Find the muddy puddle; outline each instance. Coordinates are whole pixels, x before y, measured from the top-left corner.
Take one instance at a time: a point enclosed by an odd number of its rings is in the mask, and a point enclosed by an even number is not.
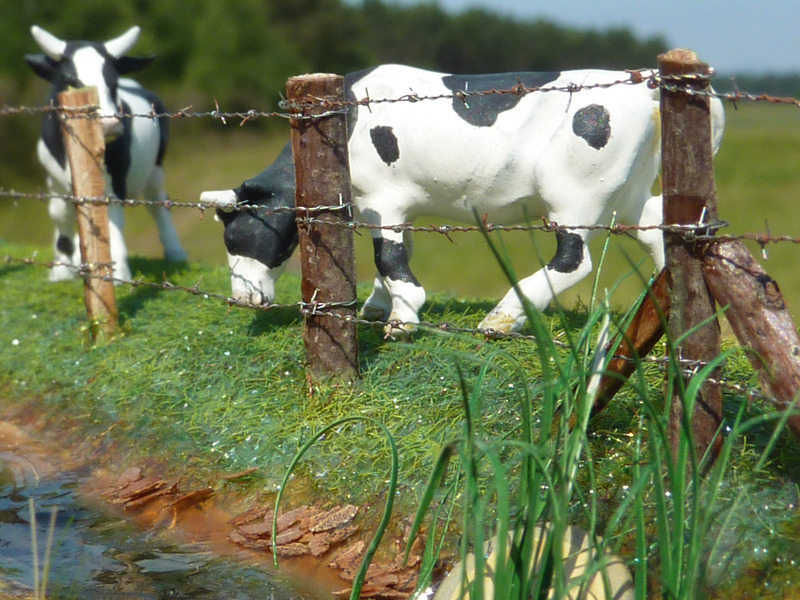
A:
[[[86,492],[87,483],[92,477],[92,469],[84,465],[54,464],[51,456],[44,453],[42,447],[13,425],[0,421],[0,598],[33,597],[35,586],[45,586],[48,598],[213,599],[265,598],[277,600],[331,598],[330,587],[311,578],[299,578],[272,569],[267,559],[256,560],[245,552],[219,552],[219,545],[211,537],[196,536],[190,541],[170,527],[143,528],[108,509]],[[48,551],[49,536],[53,542]]]

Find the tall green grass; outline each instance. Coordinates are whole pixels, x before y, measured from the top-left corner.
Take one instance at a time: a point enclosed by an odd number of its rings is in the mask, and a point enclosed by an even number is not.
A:
[[[460,549],[461,563],[473,565],[473,575],[465,567],[460,594],[442,600],[464,597],[481,600],[487,592],[485,578],[492,579],[490,599],[577,598],[595,573],[603,573],[608,555],[625,546],[630,554],[637,599],[657,597],[684,600],[706,597],[715,582],[709,576],[709,566],[719,559],[721,534],[729,524],[744,493],[721,503],[721,491],[738,446],[751,430],[766,425],[774,429],[752,470],[759,473],[771,454],[789,413],[745,417],[747,404],[742,403],[722,435],[719,454],[696,455],[691,417],[706,379],[734,353],[732,349],[712,359],[687,382],[682,364],[670,359],[664,396],[653,397],[646,383],[642,361],[637,357],[633,383],[641,408],[635,439],[632,468],[622,498],[605,519],[600,516],[594,491],[597,478],[589,438],[589,423],[596,384],[606,362],[611,315],[607,303],[597,303],[594,295],[591,303],[597,306],[579,332],[568,337],[567,356],[553,341],[542,315],[527,305],[526,312],[537,341],[535,347],[542,369],[539,380],[530,381],[523,367],[507,357],[501,366],[494,355],[482,359],[466,353],[446,352],[458,377],[462,398],[462,434],[444,445],[433,467],[414,520],[405,555],[427,519],[435,529],[442,508],[432,509],[439,494],[449,503],[447,525],[457,498],[461,514]],[[510,363],[518,381],[519,427],[503,437],[491,436],[482,425],[486,411],[483,384],[490,370],[507,369]],[[593,563],[576,579],[560,556],[568,528],[577,523],[588,529]],[[442,538],[432,530],[417,594],[430,585]],[[673,453],[668,426],[671,402],[681,402],[683,418],[677,451]],[[516,285],[506,257],[490,244],[512,284]],[[489,564],[483,551],[492,536],[497,560]],[[677,340],[666,339],[670,357],[678,356],[677,347],[689,332]],[[614,319],[620,337],[628,320]],[[605,579],[606,598],[617,593]],[[464,373],[477,368],[473,381]],[[450,463],[455,463],[454,473],[447,474]]]
[[[463,592],[472,600],[484,598],[484,576],[494,581],[493,598],[577,598],[580,589],[594,573],[603,571],[608,551],[626,555],[635,581],[635,597],[641,600],[657,597],[685,600],[708,597],[710,590],[724,582],[718,567],[712,577],[709,566],[723,561],[722,537],[728,530],[746,491],[723,498],[724,484],[743,441],[752,431],[766,425],[773,431],[769,441],[760,451],[752,473],[762,472],[785,422],[786,414],[747,416],[744,402],[728,424],[717,460],[695,456],[691,419],[683,421],[677,454],[672,454],[667,426],[670,402],[652,395],[640,361],[633,379],[640,406],[630,469],[619,481],[625,490],[611,510],[602,515],[595,492],[600,474],[592,455],[589,426],[592,405],[591,380],[601,371],[606,349],[602,332],[595,342],[593,332],[609,327],[608,307],[602,305],[590,316],[585,329],[575,336],[566,361],[549,340],[541,316],[529,315],[542,341],[537,345],[543,362],[549,365],[540,381],[530,381],[522,368],[518,369],[520,426],[507,436],[493,436],[481,426],[487,405],[481,385],[488,371],[498,367],[491,358],[481,361],[467,355],[451,356],[462,386],[463,434],[446,445],[436,461],[413,526],[417,533],[440,495],[452,502],[459,497],[461,561],[473,552],[475,576],[464,583]],[[568,527],[575,525],[586,528],[594,545],[593,563],[583,576],[570,582],[560,551]],[[710,362],[687,383],[677,396],[690,416],[702,384],[727,356],[723,354]],[[500,561],[489,566],[481,549],[494,534]],[[462,372],[471,365],[478,366],[480,374],[470,383]],[[424,570],[420,588],[430,585],[430,570]],[[547,523],[543,541],[538,540],[537,524]],[[683,374],[680,365],[670,364],[670,374]],[[447,464],[456,465],[448,480]]]
[[[630,467],[617,472],[618,495],[607,507],[599,494],[602,466],[595,458],[590,419],[597,382],[608,360],[609,337],[623,333],[631,316],[615,313],[595,293],[584,323],[577,328],[564,311],[557,311],[560,326],[567,332],[565,344],[553,341],[551,322],[528,305],[525,310],[536,341],[530,349],[541,369],[532,375],[526,364],[500,346],[485,355],[417,342],[408,348],[423,355],[434,353],[446,357],[457,380],[461,407],[460,434],[443,441],[419,500],[405,554],[424,529],[428,538],[417,593],[429,588],[449,530],[457,533],[460,560],[474,566],[474,575],[464,569],[460,597],[482,600],[486,597],[485,578],[493,580],[490,599],[579,598],[595,573],[604,573],[611,554],[623,554],[634,577],[634,597],[688,600],[724,593],[726,568],[733,562],[726,537],[738,525],[738,511],[750,491],[745,487],[729,495],[732,468],[737,468],[737,455],[754,432],[769,431],[766,441],[757,450],[749,476],[765,475],[789,413],[751,413],[745,401],[729,412],[715,458],[696,455],[691,417],[703,385],[715,370],[736,357],[736,348],[727,349],[687,380],[683,366],[673,359],[665,363],[666,390],[655,392],[648,364],[638,357],[630,383],[636,414],[631,420]],[[487,426],[493,406],[491,382],[497,372],[511,379],[517,418],[513,427],[502,431]],[[560,557],[569,529],[575,525],[588,531],[592,558],[585,572],[576,577]],[[684,416],[677,448],[673,451],[667,424],[672,400],[681,402]],[[285,485],[298,461],[317,440],[349,419],[340,420],[326,427],[307,442],[293,460],[283,481]],[[490,243],[503,270],[515,286],[511,266],[496,244]],[[676,356],[682,338],[665,340],[669,356]],[[497,561],[489,562],[484,551],[491,537]],[[396,491],[393,474],[385,496],[391,501]],[[611,581],[604,579],[607,597],[612,597]],[[362,565],[361,575],[367,571],[369,555]],[[351,598],[358,598],[359,580]],[[392,441],[393,464],[398,458]],[[393,434],[381,427],[390,441]]]
[[[383,424],[371,417],[353,416],[337,420],[324,428],[300,448],[292,460],[287,469],[275,500],[275,506],[272,523],[272,549],[275,567],[278,567],[277,535],[279,507],[288,483],[298,463],[315,442],[327,434],[351,422],[361,421],[367,424],[375,426],[381,431],[387,441],[390,450],[391,460],[390,474],[385,496],[385,504],[383,512],[371,542],[367,548],[358,571],[355,576],[350,596],[351,600],[358,600],[367,575],[367,570],[378,549],[383,536],[390,524],[397,486],[399,467],[399,460],[396,443],[391,433]]]
[[[28,506],[30,523],[31,541],[31,548],[33,560],[33,600],[45,600],[47,597],[47,587],[51,562],[51,558],[54,534],[56,527],[57,507],[51,507],[50,519],[47,538],[44,553],[44,565],[42,565],[41,574],[39,567],[39,556],[38,533],[35,507],[33,499],[29,499]]]

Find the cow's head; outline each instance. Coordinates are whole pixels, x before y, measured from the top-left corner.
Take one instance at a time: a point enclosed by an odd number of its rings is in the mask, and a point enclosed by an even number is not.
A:
[[[275,294],[275,283],[284,270],[285,265],[298,243],[294,211],[281,211],[295,205],[295,187],[291,148],[287,145],[274,163],[260,174],[246,181],[234,189],[204,192],[199,200],[216,208],[216,218],[224,224],[224,240],[227,252],[232,284],[232,299],[252,304],[266,304],[273,301]]]
[[[70,87],[84,87],[93,86],[97,88],[100,106],[99,113],[106,138],[114,138],[124,130],[117,114],[122,113],[118,98],[117,89],[120,76],[142,69],[152,62],[152,58],[136,58],[123,56],[135,45],[141,30],[137,25],[120,36],[104,43],[81,41],[62,41],[38,26],[33,26],[31,32],[44,54],[25,55],[25,60],[38,75],[52,84],[50,100],[55,105],[59,93]]]

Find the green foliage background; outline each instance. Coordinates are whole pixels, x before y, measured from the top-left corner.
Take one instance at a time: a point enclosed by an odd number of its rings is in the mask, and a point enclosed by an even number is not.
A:
[[[451,71],[551,70],[581,66],[631,67],[652,65],[666,43],[659,38],[640,41],[627,31],[585,32],[562,28],[544,21],[518,22],[475,9],[456,16],[447,14],[433,2],[403,9],[377,0],[365,0],[361,6],[346,5],[339,0],[239,0],[230,3],[213,0],[143,0],[111,3],[104,0],[66,0],[59,2],[2,0],[0,75],[21,87],[28,77],[22,55],[37,50],[29,34],[30,25],[36,23],[64,39],[108,40],[136,23],[144,30],[137,52],[157,54],[160,59],[141,77],[157,87],[212,94],[231,108],[252,108],[252,103],[278,97],[287,77],[310,69],[344,73],[382,62],[400,62]]]

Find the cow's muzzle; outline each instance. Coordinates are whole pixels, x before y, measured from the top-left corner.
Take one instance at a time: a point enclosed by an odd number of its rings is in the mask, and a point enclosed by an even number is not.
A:
[[[238,200],[235,192],[231,189],[223,190],[206,191],[201,193],[199,201],[203,204],[207,204],[210,208],[214,208],[222,210],[226,212],[232,212],[236,208]]]

